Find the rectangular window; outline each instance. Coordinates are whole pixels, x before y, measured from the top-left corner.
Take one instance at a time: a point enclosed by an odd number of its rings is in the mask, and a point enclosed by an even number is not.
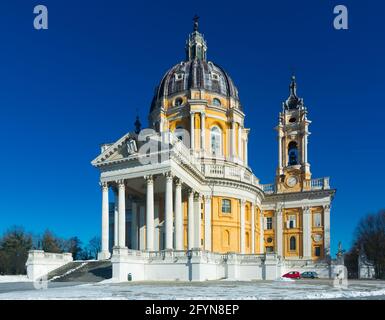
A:
[[[222,202],[222,213],[231,213],[231,200],[227,199],[223,199]]]
[[[319,246],[317,246],[313,249],[315,249],[315,255],[316,257],[320,257],[321,255],[321,247]]]
[[[321,213],[315,213],[313,216],[313,226],[316,227],[322,227],[322,218]]]
[[[271,246],[266,246],[266,253],[270,253],[274,252],[274,248]]]
[[[292,215],[288,216],[288,219],[286,223],[287,223],[287,229],[297,228],[296,227],[296,217],[295,215]]]
[[[272,217],[267,217],[266,220],[266,229],[269,230],[273,229],[273,223],[272,219],[273,221]]]

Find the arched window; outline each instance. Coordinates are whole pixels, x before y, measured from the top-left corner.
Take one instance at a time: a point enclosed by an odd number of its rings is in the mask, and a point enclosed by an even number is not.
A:
[[[211,151],[213,155],[221,155],[222,153],[222,133],[220,128],[216,126],[215,126],[211,128],[211,134],[210,138],[211,144]]]
[[[221,102],[218,98],[214,98],[213,101],[213,105],[217,106],[221,106]]]
[[[297,165],[298,163],[298,147],[296,142],[293,141],[289,143],[288,148],[288,163],[290,166],[293,165]]]
[[[290,247],[289,245],[290,251],[295,251],[296,249],[296,239],[293,235],[290,239]]]

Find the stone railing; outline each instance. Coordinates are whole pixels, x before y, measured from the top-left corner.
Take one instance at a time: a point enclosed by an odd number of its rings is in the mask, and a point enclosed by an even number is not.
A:
[[[238,165],[231,164],[225,163],[221,164],[213,163],[201,163],[201,171],[206,177],[215,178],[220,178],[234,180],[249,183],[259,187],[259,181],[250,171],[243,167]]]
[[[329,181],[329,177],[326,177],[322,178],[314,179],[305,182],[310,183],[310,189],[313,190],[326,189],[330,189]]]
[[[276,192],[276,185],[274,184],[262,184],[264,185],[260,185],[262,186],[262,190],[267,194],[271,194]]]
[[[307,190],[313,191],[318,190],[325,190],[330,189],[329,177],[325,177],[323,178],[319,178],[315,179],[307,180],[304,181],[303,189],[306,191]],[[277,191],[276,184],[262,184],[261,187],[265,194],[272,194],[277,193]]]
[[[234,262],[247,263],[253,263],[258,262],[258,263],[263,261],[265,257],[265,254],[247,254],[233,253],[230,253],[226,254],[226,259],[228,263]]]

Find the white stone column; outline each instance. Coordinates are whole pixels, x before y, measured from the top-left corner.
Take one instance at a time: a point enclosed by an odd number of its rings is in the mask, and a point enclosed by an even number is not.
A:
[[[308,163],[308,149],[307,151],[308,143],[308,129],[307,124],[305,128],[304,141],[304,147],[303,145],[304,153],[304,163]]]
[[[201,242],[201,234],[202,236],[201,229],[201,196],[199,193],[195,193],[194,196],[194,244],[193,248],[200,248],[202,247]]]
[[[205,122],[206,114],[203,112],[201,112],[201,149],[204,153],[206,149],[206,137],[205,139],[206,133]]]
[[[165,244],[161,243],[161,237],[164,236],[160,234],[165,230],[161,228],[160,224],[159,213],[160,201],[156,201],[154,198],[154,251],[159,251],[165,249],[160,246],[164,245]]]
[[[259,225],[259,229],[260,235],[259,233],[260,247],[260,253],[263,254],[265,250],[264,245],[264,215],[262,210],[260,208]]]
[[[175,201],[174,205],[175,215],[175,249],[178,250],[182,250],[184,249],[183,238],[183,221],[182,200],[182,188],[181,181],[178,177],[175,181],[175,197],[174,201]]]
[[[235,124],[234,120],[232,120],[231,125],[231,137],[230,154],[230,155],[233,160],[236,156],[236,139]]]
[[[325,207],[324,205],[324,215],[323,219],[324,227],[324,247],[325,257],[326,259],[329,255],[330,257],[330,205],[326,205]]]
[[[246,201],[242,199],[241,201],[240,199],[240,250],[241,252],[239,253],[244,254],[245,252],[245,207]]]
[[[279,159],[278,160],[279,174],[283,174],[283,159],[282,140],[283,136],[282,127],[281,124],[278,129],[278,155]]]
[[[154,249],[154,196],[153,175],[145,176],[147,188],[146,195],[146,250],[151,251],[155,250]]]
[[[119,214],[119,204],[118,195],[118,191],[116,188],[114,191],[114,201],[115,199],[114,208],[114,246],[118,246],[119,240],[118,236]]]
[[[251,204],[251,238],[251,253],[254,254],[255,254],[255,205],[253,204]]]
[[[145,206],[143,205],[142,204],[139,208],[139,226],[140,224],[139,233],[139,240],[138,249],[141,250],[145,250],[146,246],[145,243],[146,241],[145,236],[146,232],[145,227],[146,229],[145,222]]]
[[[242,128],[240,122],[238,125],[238,157],[239,159],[243,159],[242,154]]]
[[[98,253],[98,260],[104,260],[109,258],[110,254],[108,246],[109,236],[109,204],[108,193],[109,191],[107,182],[103,182],[101,183],[102,191],[102,233],[101,252]]]
[[[283,245],[283,234],[282,215],[282,210],[280,209],[275,211],[276,217],[275,221],[276,221],[275,231],[276,235],[276,245],[277,255],[283,257],[283,249],[282,251]]]
[[[190,145],[191,150],[195,150],[195,114],[194,112],[190,112],[190,131],[191,147]]]
[[[245,166],[248,166],[248,141],[246,138],[244,141],[244,145],[245,149],[244,156],[245,157],[244,162]]]
[[[118,180],[119,196],[119,216],[118,241],[118,246],[122,248],[126,246],[126,216],[125,195],[125,187],[124,180],[120,180],[119,182]]]
[[[194,201],[194,194],[193,190],[189,190],[188,199],[188,248],[189,250],[193,248],[194,246]]]
[[[132,201],[132,210],[131,229],[131,248],[135,250],[139,249],[138,248],[138,228],[137,209],[137,203],[134,201]]]
[[[302,208],[303,214],[303,258],[306,259],[311,259],[311,231],[312,227],[311,222],[311,211],[309,207],[304,207]]]
[[[212,228],[211,224],[212,214],[212,200],[211,196],[205,196],[204,200],[204,204],[205,210],[204,209],[205,217],[205,244],[204,249],[208,251],[212,251],[212,243],[211,239],[212,235]]]
[[[171,172],[169,172],[165,174],[166,178],[165,193],[165,244],[165,249],[173,249],[173,194],[173,178]]]

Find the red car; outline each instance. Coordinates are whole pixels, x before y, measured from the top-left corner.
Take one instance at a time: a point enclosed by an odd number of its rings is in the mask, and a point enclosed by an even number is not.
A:
[[[282,277],[294,279],[299,279],[301,276],[299,272],[297,271],[292,271],[290,272],[289,272],[283,275]]]

